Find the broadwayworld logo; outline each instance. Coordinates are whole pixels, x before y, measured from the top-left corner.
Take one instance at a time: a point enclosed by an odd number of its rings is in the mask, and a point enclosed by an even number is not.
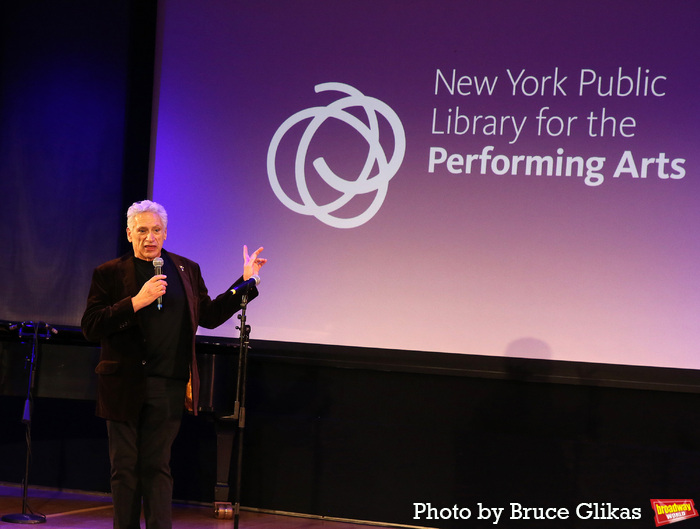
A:
[[[655,516],[655,522],[657,527],[689,519],[698,516],[693,500],[688,499],[684,500],[674,499],[651,499],[651,503]]]
[[[352,86],[340,83],[323,83],[315,87],[315,92],[336,91],[347,95],[323,107],[314,107],[299,111],[283,122],[272,138],[267,155],[267,170],[270,184],[277,198],[289,209],[300,214],[313,216],[327,225],[337,228],[354,228],[367,222],[378,212],[387,194],[389,181],[397,172],[403,160],[406,148],[405,133],[401,122],[395,112],[380,100],[367,96]],[[338,175],[333,171],[323,156],[315,157],[310,167],[306,162],[312,140],[317,136],[316,143],[330,149],[335,139],[327,134],[316,134],[321,126],[329,120],[337,120],[355,130],[366,142],[368,147],[365,161],[360,160],[359,173]],[[283,140],[292,129],[308,121],[299,141],[293,163],[286,166],[278,160],[278,151]],[[310,169],[333,191],[331,199],[321,199],[313,196],[309,185]],[[359,195],[373,195],[371,202],[361,213],[344,214],[339,211]],[[393,152],[388,157],[380,137],[380,116],[388,123],[394,136],[386,144],[393,145]],[[287,190],[295,183],[300,201],[294,200],[283,188],[277,166],[286,172]]]

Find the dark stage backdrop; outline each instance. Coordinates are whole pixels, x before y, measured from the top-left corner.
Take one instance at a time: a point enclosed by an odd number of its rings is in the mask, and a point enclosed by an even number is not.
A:
[[[124,203],[145,197],[147,189],[155,18],[156,4],[151,1],[126,2],[121,0],[93,1],[68,0],[59,2],[9,1],[0,3],[0,72],[0,186],[0,319],[12,321],[39,320],[62,325],[79,325],[93,267],[123,251]]]
[[[209,1],[163,0],[160,4],[157,73],[157,125],[152,195],[170,210],[168,248],[199,260],[211,291],[222,291],[240,271],[242,245],[265,245],[264,295],[249,309],[256,339],[307,343],[686,368],[699,368],[700,240],[696,234],[700,213],[700,109],[697,96],[700,60],[699,3],[660,1],[410,1],[401,0]],[[235,319],[213,333],[236,337]]]

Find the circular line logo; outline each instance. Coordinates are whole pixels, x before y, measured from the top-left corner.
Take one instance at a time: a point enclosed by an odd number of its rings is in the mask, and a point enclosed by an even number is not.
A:
[[[404,129],[396,113],[382,101],[365,95],[353,87],[346,84],[333,82],[320,84],[315,87],[315,92],[336,91],[347,95],[323,107],[313,107],[297,112],[282,123],[271,140],[267,157],[267,169],[269,181],[276,196],[286,207],[297,213],[313,216],[327,225],[337,228],[354,228],[366,223],[378,212],[387,194],[389,181],[397,172],[403,160],[406,146]],[[335,173],[323,157],[314,158],[312,165],[318,175],[326,184],[339,193],[339,197],[327,203],[319,204],[311,195],[307,182],[307,157],[310,143],[321,126],[328,119],[335,119],[355,129],[368,143],[367,157],[357,175],[351,180]],[[309,120],[297,147],[294,162],[294,176],[301,203],[289,197],[282,188],[276,171],[277,151],[285,135],[295,126]],[[374,199],[365,211],[350,218],[334,216],[336,212],[357,196],[375,192]],[[393,151],[389,159],[380,141],[378,114],[382,116],[389,124],[393,133]],[[359,108],[366,117],[366,122],[347,110]]]

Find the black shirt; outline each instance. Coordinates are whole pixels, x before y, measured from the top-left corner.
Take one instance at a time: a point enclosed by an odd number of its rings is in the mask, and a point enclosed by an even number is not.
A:
[[[166,275],[167,288],[163,300],[162,310],[158,310],[156,301],[136,313],[144,333],[147,344],[146,368],[147,376],[152,376],[188,380],[189,376],[189,353],[190,348],[188,332],[183,319],[187,317],[187,301],[183,286],[177,271],[167,252],[162,252],[164,263],[161,274]],[[134,257],[136,278],[139,288],[155,274],[153,263]]]

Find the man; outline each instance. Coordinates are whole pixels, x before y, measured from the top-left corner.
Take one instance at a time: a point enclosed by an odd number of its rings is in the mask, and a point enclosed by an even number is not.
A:
[[[132,204],[127,213],[127,237],[133,248],[133,252],[95,268],[81,327],[87,340],[101,342],[100,361],[96,369],[98,377],[97,415],[106,419],[111,467],[111,484],[114,508],[114,528],[119,529],[139,529],[142,503],[147,529],[171,528],[172,479],[169,464],[172,444],[179,429],[186,396],[196,414],[199,389],[199,380],[195,355],[195,336],[198,324],[211,329],[223,323],[240,309],[242,293],[229,290],[212,300],[209,296],[197,263],[162,249],[167,236],[167,213],[160,204],[146,200]],[[258,274],[266,259],[259,257],[262,247],[250,255],[245,245],[243,275],[231,288]],[[162,274],[154,274],[153,259],[163,258]],[[258,295],[257,289],[253,286],[246,291],[250,301]]]

